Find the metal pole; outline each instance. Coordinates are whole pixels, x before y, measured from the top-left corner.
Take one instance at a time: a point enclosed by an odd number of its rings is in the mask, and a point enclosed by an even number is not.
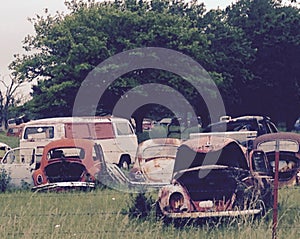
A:
[[[272,235],[272,239],[277,239],[277,233],[278,215],[278,180],[279,162],[279,153],[280,155],[279,148],[279,142],[280,141],[276,140],[275,157],[275,167],[274,186],[274,195],[273,214],[273,220]]]

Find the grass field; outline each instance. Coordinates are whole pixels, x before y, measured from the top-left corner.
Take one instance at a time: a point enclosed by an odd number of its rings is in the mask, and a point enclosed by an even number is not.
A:
[[[202,222],[197,224],[184,226],[179,228],[171,224],[166,225],[155,217],[154,210],[144,219],[131,218],[128,209],[131,207],[134,196],[126,193],[109,189],[98,189],[90,192],[36,193],[28,191],[20,191],[8,192],[0,194],[0,238],[63,238],[146,238],[168,238],[172,239],[177,238],[210,238],[229,238],[235,239],[238,238],[254,238],[263,239],[272,238],[272,211],[265,217],[259,220],[252,220],[252,218],[247,218],[235,219],[230,221],[214,222]],[[278,233],[278,238],[291,239],[300,239],[300,198],[299,189],[295,188],[281,190],[279,195],[280,203]]]
[[[129,209],[133,207],[135,195],[106,188],[88,192],[40,193],[34,193],[30,191],[13,191],[0,193],[0,238],[20,238],[24,239],[39,238],[53,238],[57,239],[78,238],[87,238],[91,239],[110,238],[176,239],[186,238],[191,239],[205,238],[210,239],[243,239],[272,239],[272,211],[258,221],[251,218],[244,218],[220,221],[204,221],[179,227],[170,224],[166,225],[155,217],[155,212],[153,208],[147,217],[143,218],[132,217]],[[278,238],[291,239],[300,239],[300,188],[292,187],[279,190],[279,209]],[[18,138],[7,137],[1,132],[0,141],[8,143],[12,147],[18,146]],[[157,193],[152,192],[151,196],[153,203],[156,199]]]
[[[11,148],[14,148],[19,146],[19,138],[17,137],[10,137],[6,136],[6,133],[4,132],[0,132],[0,142],[8,144]]]

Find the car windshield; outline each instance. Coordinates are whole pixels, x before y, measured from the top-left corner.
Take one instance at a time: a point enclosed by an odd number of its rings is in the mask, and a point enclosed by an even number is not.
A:
[[[66,148],[58,148],[52,149],[48,152],[47,156],[48,160],[50,160],[60,158],[66,158],[64,159],[70,158],[75,159],[79,159],[83,160],[85,156],[85,152],[84,149],[75,147],[70,147]]]
[[[299,143],[293,140],[288,140],[288,139],[286,140],[271,140],[264,142],[260,143],[257,148],[262,150],[265,152],[272,152],[276,151],[276,144],[278,144],[278,150],[281,151],[291,152],[295,152],[295,153],[299,151]]]
[[[37,127],[28,127],[25,129],[24,138],[25,139],[45,139],[54,138],[54,127],[52,126],[39,126]]]
[[[175,158],[175,157],[177,150],[177,146],[167,145],[158,145],[156,146],[148,147],[143,151],[142,156],[146,161],[150,159],[155,158],[162,157],[160,158],[168,157]]]

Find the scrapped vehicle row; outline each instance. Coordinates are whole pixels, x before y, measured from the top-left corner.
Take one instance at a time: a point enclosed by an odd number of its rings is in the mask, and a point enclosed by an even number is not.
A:
[[[274,177],[275,173],[275,152],[279,152],[279,186],[293,186],[299,183],[300,156],[299,151],[300,135],[296,133],[279,132],[272,126],[273,131],[258,133],[257,128],[239,127],[243,129],[231,132],[209,132],[193,134],[189,139],[184,141],[173,138],[165,138],[149,139],[137,145],[136,137],[128,120],[113,117],[91,118],[87,117],[72,119],[66,118],[46,119],[26,123],[23,130],[19,148],[9,150],[7,145],[6,153],[1,160],[1,167],[9,173],[13,185],[17,187],[27,184],[35,191],[77,189],[93,189],[100,183],[114,187],[125,187],[129,190],[137,190],[141,188],[158,188],[157,214],[169,218],[196,218],[253,215],[262,215],[272,206]],[[229,119],[227,123],[233,122],[237,124],[236,119]],[[248,117],[251,121],[255,122],[254,117]],[[261,131],[263,126],[257,124]]]

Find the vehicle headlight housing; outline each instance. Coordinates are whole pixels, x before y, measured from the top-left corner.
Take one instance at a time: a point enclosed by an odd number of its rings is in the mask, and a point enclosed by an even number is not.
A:
[[[40,173],[39,175],[38,173],[36,181],[38,185],[42,184],[43,182],[43,177]]]
[[[183,197],[182,193],[178,192],[175,192],[171,194],[169,198],[169,202],[170,208],[173,212],[180,212],[182,208],[184,205],[184,195]]]

